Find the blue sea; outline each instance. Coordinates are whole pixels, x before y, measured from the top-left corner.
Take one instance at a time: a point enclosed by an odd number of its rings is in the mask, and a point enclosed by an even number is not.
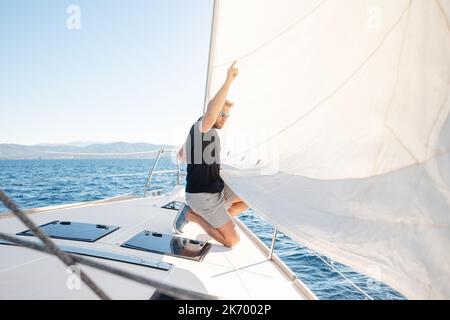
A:
[[[148,173],[154,162],[153,159],[72,159],[68,160],[0,160],[0,187],[22,208],[26,209],[53,205],[102,199],[126,193],[133,193],[142,195]],[[405,299],[401,295],[385,285],[368,278],[343,265],[324,257],[319,258],[318,254],[291,239],[285,235],[279,234],[277,239],[275,252],[320,299],[339,300],[366,300],[366,296],[356,289],[347,279],[351,280],[355,284],[374,299]],[[270,248],[273,231],[273,227],[249,210],[239,217],[244,223]],[[176,176],[172,174],[155,175],[150,189],[162,189],[169,192],[176,184]],[[157,170],[169,170],[174,169],[174,165],[169,158],[162,158]],[[0,204],[0,214],[6,212],[6,208]],[[328,265],[334,266],[335,270]]]

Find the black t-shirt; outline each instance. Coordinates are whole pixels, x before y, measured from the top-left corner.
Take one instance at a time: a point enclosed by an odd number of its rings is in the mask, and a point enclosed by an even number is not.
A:
[[[222,192],[224,188],[224,182],[220,176],[220,139],[217,130],[213,128],[206,133],[202,133],[200,129],[202,117],[191,127],[186,144],[187,169],[186,188],[186,192],[191,193],[215,193]]]

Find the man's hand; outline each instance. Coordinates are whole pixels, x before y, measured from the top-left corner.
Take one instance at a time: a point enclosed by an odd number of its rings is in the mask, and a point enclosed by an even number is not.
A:
[[[238,75],[238,71],[239,71],[236,67],[235,69],[235,64],[238,62],[236,61],[235,60],[228,70],[227,75],[227,77],[226,82],[231,83],[236,79]]]
[[[228,70],[226,80],[224,84],[217,93],[213,99],[209,102],[206,113],[203,118],[202,123],[201,132],[204,133],[208,132],[214,125],[218,117],[224,106],[227,96],[229,90],[233,81],[235,80],[238,75],[238,69],[234,67],[237,61],[234,61]]]

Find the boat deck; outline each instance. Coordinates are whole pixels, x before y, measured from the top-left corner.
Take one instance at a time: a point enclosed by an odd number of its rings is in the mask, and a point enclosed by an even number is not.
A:
[[[173,234],[172,224],[176,211],[160,208],[172,200],[183,201],[184,195],[183,189],[177,188],[167,195],[144,198],[85,203],[78,205],[37,210],[29,215],[36,224],[40,225],[56,220],[121,226],[118,230],[92,243],[66,240],[53,239],[59,245],[91,249],[146,259],[150,259],[172,264],[171,270],[166,271],[120,262],[95,258],[90,258],[131,272],[172,284],[176,286],[226,299],[315,299],[313,295],[278,258],[268,260],[268,249],[241,223],[237,221],[242,241],[232,249],[224,247],[213,240],[194,224],[187,224],[183,237],[209,242],[213,245],[201,263],[182,258],[120,247],[119,246],[140,232],[147,230],[169,235]],[[0,299],[95,299],[96,297],[84,284],[78,289],[70,289],[71,277],[65,266],[53,256],[28,249],[9,245],[0,245]],[[150,299],[156,289],[82,265],[83,270],[113,299]],[[0,231],[13,235],[27,229],[19,220],[12,216],[0,217]],[[27,241],[35,237],[26,237]]]

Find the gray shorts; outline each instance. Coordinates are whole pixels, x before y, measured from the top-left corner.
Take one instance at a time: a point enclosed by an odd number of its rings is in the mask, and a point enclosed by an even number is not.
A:
[[[197,214],[204,218],[212,227],[219,228],[232,219],[228,212],[228,208],[232,205],[233,201],[239,197],[226,185],[221,193],[185,193],[186,202],[191,209]]]

